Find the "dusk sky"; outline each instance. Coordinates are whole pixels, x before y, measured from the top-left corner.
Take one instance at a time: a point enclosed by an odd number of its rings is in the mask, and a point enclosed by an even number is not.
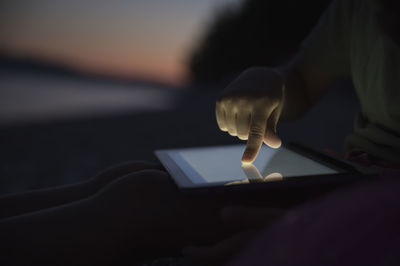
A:
[[[182,83],[186,79],[185,60],[187,55],[218,8],[229,3],[237,4],[241,0],[107,0],[0,0],[0,52],[21,56],[37,57],[52,61],[59,62],[91,72],[121,76],[139,75],[148,78],[153,78],[176,84]]]

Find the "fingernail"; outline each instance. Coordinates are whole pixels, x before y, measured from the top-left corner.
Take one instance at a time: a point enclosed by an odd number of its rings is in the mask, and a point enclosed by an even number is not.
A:
[[[252,163],[253,161],[253,156],[251,152],[247,150],[246,150],[243,155],[242,158],[242,163]]]

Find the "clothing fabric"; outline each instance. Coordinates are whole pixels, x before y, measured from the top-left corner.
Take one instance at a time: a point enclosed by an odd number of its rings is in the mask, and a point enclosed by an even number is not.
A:
[[[400,164],[400,47],[388,36],[381,30],[377,22],[376,15],[378,0],[339,0],[333,2],[312,32],[302,44],[302,52],[306,59],[315,66],[332,74],[336,77],[351,77],[361,106],[361,112],[356,116],[353,134],[347,137],[345,146],[349,149],[359,148],[368,153],[383,159]]]
[[[326,266],[349,265],[380,265],[391,266],[400,265],[400,192],[400,170],[396,171],[392,169],[392,173],[387,172],[375,181],[356,185],[331,194],[317,201],[313,201],[290,212],[284,217],[260,233],[258,237],[227,264],[232,266],[243,265],[264,265],[287,266],[291,265],[302,266],[322,265]]]

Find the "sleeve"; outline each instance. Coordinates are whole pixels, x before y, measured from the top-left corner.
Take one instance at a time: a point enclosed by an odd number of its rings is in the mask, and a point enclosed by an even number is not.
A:
[[[322,16],[317,24],[306,39],[302,43],[300,52],[304,59],[314,66],[337,77],[351,76],[350,57],[350,49],[352,17],[353,9],[355,4],[355,0],[334,0]]]

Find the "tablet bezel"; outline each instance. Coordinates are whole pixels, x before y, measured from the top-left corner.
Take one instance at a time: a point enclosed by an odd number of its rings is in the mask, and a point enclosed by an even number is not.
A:
[[[280,181],[242,184],[226,186],[226,182],[222,182],[198,184],[193,183],[182,169],[182,166],[189,167],[197,174],[197,173],[189,164],[184,161],[180,164],[172,158],[171,153],[175,153],[190,148],[172,149],[156,150],[155,154],[170,174],[179,189],[190,194],[205,194],[223,192],[251,191],[260,190],[271,190],[294,187],[298,188],[339,185],[346,184],[368,177],[376,176],[375,173],[361,171],[353,165],[347,162],[319,152],[296,143],[291,143],[283,147],[285,148],[328,167],[339,171],[338,173],[330,174],[299,176],[294,176]],[[200,149],[209,148],[213,148],[212,145],[207,147],[196,147]],[[222,146],[213,146],[217,148]],[[195,147],[189,149],[195,149]]]

